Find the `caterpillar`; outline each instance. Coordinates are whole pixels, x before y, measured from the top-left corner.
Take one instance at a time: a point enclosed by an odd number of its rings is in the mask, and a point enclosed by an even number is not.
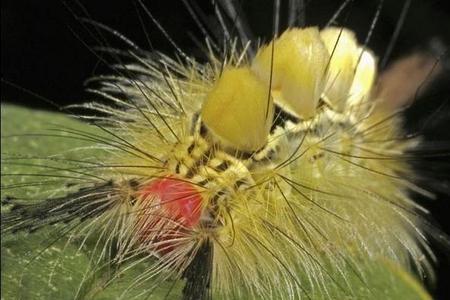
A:
[[[432,196],[416,183],[412,162],[416,157],[421,138],[404,136],[399,113],[383,103],[383,93],[376,90],[377,58],[364,42],[359,42],[352,31],[338,25],[291,27],[280,33],[274,24],[274,34],[266,43],[250,40],[243,24],[235,26],[224,23],[224,13],[236,24],[245,20],[235,11],[240,7],[229,2],[216,6],[218,23],[223,25],[224,45],[208,38],[204,44],[206,62],[199,62],[180,49],[143,3],[136,1],[143,15],[153,21],[176,49],[174,57],[155,51],[143,51],[119,33],[114,35],[130,46],[130,50],[99,49],[113,57],[112,74],[92,77],[88,83],[88,90],[98,100],[65,108],[68,113],[80,108],[86,112],[76,117],[86,124],[61,119],[62,125],[51,125],[47,131],[4,135],[2,145],[8,149],[2,156],[2,232],[5,236],[2,252],[10,268],[13,262],[24,268],[20,274],[2,273],[6,298],[110,299],[114,298],[221,299],[380,299],[430,299],[409,273],[417,273],[419,277],[432,276],[433,253],[425,236],[435,230],[423,216],[423,209],[410,198],[409,190]],[[53,153],[44,147],[50,139],[61,143]],[[100,32],[112,30],[93,21],[83,20]],[[21,125],[9,120],[1,130],[10,132]],[[31,248],[31,241],[40,240],[44,247],[41,251]],[[33,154],[22,155],[17,148],[34,148]],[[288,11],[302,11],[293,0]],[[27,282],[45,286],[44,291],[38,287],[27,287]],[[343,1],[342,10],[350,2]],[[99,54],[99,62],[107,63]]]

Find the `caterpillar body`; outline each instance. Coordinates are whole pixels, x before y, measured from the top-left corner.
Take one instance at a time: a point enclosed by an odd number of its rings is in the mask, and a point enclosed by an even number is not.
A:
[[[86,252],[89,267],[82,271],[72,295],[76,299],[110,299],[105,290],[117,284],[120,290],[115,299],[151,299],[163,294],[169,299],[375,299],[430,299],[409,273],[415,273],[422,277],[432,276],[433,255],[425,233],[429,225],[422,216],[422,208],[410,198],[408,191],[428,193],[416,185],[410,160],[420,138],[405,138],[401,128],[401,117],[383,104],[382,93],[376,90],[377,58],[351,31],[342,27],[329,26],[322,29],[316,27],[290,28],[268,43],[256,46],[243,38],[227,40],[225,52],[218,51],[212,41],[206,40],[208,62],[200,63],[178,49],[178,59],[155,51],[147,52],[137,49],[115,55],[114,75],[91,78],[89,92],[104,100],[77,106],[95,113],[77,116],[90,122],[90,126],[57,128],[43,134],[31,134],[30,137],[73,139],[85,143],[72,158],[72,150],[61,155],[25,157],[13,152],[2,159],[8,177],[8,167],[18,165],[43,172],[20,174],[30,178],[49,177],[24,184],[32,193],[36,186],[60,186],[40,191],[30,202],[23,194],[5,199],[2,211],[2,231],[5,235],[41,232],[53,226],[56,238],[50,235],[46,252],[63,238],[68,239],[61,250],[77,244],[73,256]],[[389,284],[409,286],[411,294],[393,287],[385,289]],[[21,187],[14,179],[2,188]],[[16,287],[26,287],[23,273]],[[40,259],[32,255],[23,266]],[[380,275],[385,281],[379,289],[377,281]]]

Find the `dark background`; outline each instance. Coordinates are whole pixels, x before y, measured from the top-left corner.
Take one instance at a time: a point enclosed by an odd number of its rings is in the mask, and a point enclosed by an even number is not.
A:
[[[33,93],[60,105],[84,102],[90,99],[84,91],[83,81],[94,74],[108,73],[108,69],[92,51],[92,47],[99,45],[93,26],[79,24],[74,15],[84,16],[115,29],[144,49],[149,47],[133,1],[79,1],[85,6],[86,12],[75,2],[27,0],[1,0],[1,64],[2,82],[1,101],[37,108],[56,110],[56,106],[36,97]],[[391,56],[391,61],[418,49],[428,49],[432,39],[436,38],[445,46],[450,45],[450,10],[445,0],[412,0],[405,22]],[[406,113],[406,131],[423,133],[427,142],[434,143],[449,153],[450,145],[450,71],[448,55],[444,60],[445,74]],[[186,52],[202,59],[201,54],[191,36],[203,41],[201,34],[181,1],[144,1],[146,6],[180,47]],[[438,197],[433,201],[420,199],[431,212],[438,224],[445,232],[450,233],[450,164],[446,158],[425,158],[415,166],[426,176],[422,185],[429,186]],[[380,17],[369,45],[379,57],[383,57],[404,3],[397,0],[386,0],[380,13]],[[256,36],[269,37],[272,31],[272,1],[246,0],[242,5]],[[356,0],[345,20],[346,26],[356,31],[360,41],[364,40],[379,1],[369,0]],[[313,0],[307,1],[306,24],[324,26],[342,1],[331,0]],[[434,244],[440,262],[438,270],[438,284],[434,291],[435,299],[446,299],[450,293],[450,274],[449,249]],[[145,30],[155,48],[172,55],[173,48],[140,8],[140,14],[144,16]],[[209,1],[197,1],[204,11],[207,19],[214,20],[213,9]],[[112,35],[105,33],[109,45],[122,49],[125,45]],[[285,26],[285,15],[281,15],[281,25]],[[212,23],[210,29],[217,25]],[[94,33],[90,34],[87,28]]]

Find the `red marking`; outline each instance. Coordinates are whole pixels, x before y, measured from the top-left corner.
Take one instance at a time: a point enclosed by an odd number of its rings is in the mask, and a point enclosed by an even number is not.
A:
[[[164,178],[154,180],[139,192],[140,206],[141,215],[138,221],[139,235],[141,236],[141,240],[149,244],[158,243],[154,249],[162,254],[170,252],[174,248],[173,244],[170,240],[182,237],[185,232],[198,224],[201,216],[201,205],[202,199],[199,193],[193,184],[169,176]]]

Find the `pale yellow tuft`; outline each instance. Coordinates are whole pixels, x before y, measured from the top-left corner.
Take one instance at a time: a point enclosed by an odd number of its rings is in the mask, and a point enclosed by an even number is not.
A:
[[[347,97],[354,78],[354,71],[358,59],[357,54],[357,45],[354,33],[346,29],[333,27],[329,27],[321,31],[321,37],[325,44],[330,54],[330,60],[328,70],[327,82],[325,90],[325,93],[328,99],[341,110],[343,109],[346,103]]]
[[[331,27],[320,31],[321,37],[327,48],[330,54],[330,60],[328,69],[327,82],[324,94],[327,99],[341,111],[348,105],[355,105],[367,97],[370,93],[376,74],[376,61],[372,54],[367,50],[359,46],[354,33],[347,29],[336,27]]]
[[[326,68],[329,57],[328,52],[320,37],[319,30],[315,27],[301,29],[291,29],[282,34],[279,38],[259,50],[252,64],[252,69],[263,82],[268,85],[272,77],[272,88],[274,91],[274,101],[295,115],[305,118],[309,118],[315,115],[318,103],[325,86],[325,80]]]
[[[231,145],[235,148],[242,151],[254,151],[259,149],[266,144],[273,116],[273,108],[272,99],[270,95],[269,88],[257,79],[248,68],[240,68],[236,69],[228,69],[224,71],[214,87],[209,93],[202,107],[201,116],[208,129],[212,131],[219,139],[227,145]]]
[[[358,48],[359,62],[356,68],[352,85],[350,89],[349,95],[347,101],[350,106],[354,106],[363,101],[369,100],[370,96],[376,76],[376,60],[369,50],[365,50],[362,48]]]

